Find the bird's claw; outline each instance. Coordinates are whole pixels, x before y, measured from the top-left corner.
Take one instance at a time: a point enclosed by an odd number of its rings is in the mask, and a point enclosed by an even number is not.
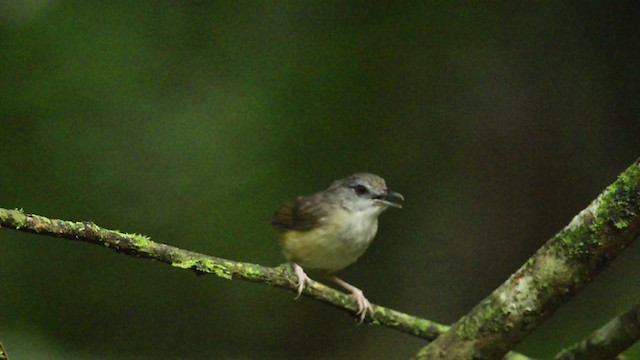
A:
[[[292,263],[292,267],[298,279],[297,286],[297,296],[295,297],[296,301],[301,295],[304,288],[305,284],[309,284],[311,280],[304,271],[302,267],[295,263]]]
[[[355,299],[358,305],[358,310],[356,313],[359,317],[359,323],[363,323],[366,316],[367,312],[373,313],[373,309],[371,304],[368,300],[364,295],[362,291],[356,288],[351,294]]]
[[[352,296],[355,300],[358,306],[357,314],[359,318],[359,323],[363,322],[366,316],[367,312],[373,313],[373,309],[371,304],[366,298],[361,290],[354,286],[334,276],[333,281],[350,292]]]

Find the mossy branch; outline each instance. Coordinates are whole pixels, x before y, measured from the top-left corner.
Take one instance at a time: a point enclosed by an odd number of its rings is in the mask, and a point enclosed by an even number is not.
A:
[[[9,360],[9,358],[6,350],[5,348],[1,341],[0,344],[0,360]]]
[[[452,328],[420,351],[416,357],[420,359],[499,359],[531,332],[567,300],[578,292],[623,251],[640,233],[640,158],[622,173],[615,182],[606,189],[585,209],[581,212],[561,231],[551,239],[501,286],[452,326]]]
[[[504,357],[508,359],[530,359],[526,356],[507,351],[512,348],[563,303],[590,281],[638,236],[640,229],[640,160],[638,160],[567,226],[546,244],[500,287],[451,327],[379,306],[373,305],[374,313],[366,321],[398,330],[433,342],[418,353],[419,359],[495,359]],[[37,215],[27,214],[20,210],[0,209],[0,227],[101,245],[130,256],[155,260],[180,268],[192,270],[198,274],[213,274],[226,279],[238,279],[275,286],[295,292],[297,279],[286,263],[273,268],[205,255],[154,242],[145,236],[104,229],[91,222],[74,222],[52,219]],[[317,282],[313,282],[303,290],[305,295],[348,312],[355,316],[357,305],[351,297]]]
[[[85,242],[103,246],[130,256],[155,260],[179,268],[192,270],[198,274],[213,274],[226,279],[239,279],[297,291],[296,283],[297,279],[291,272],[288,263],[272,268],[250,263],[244,263],[206,255],[151,241],[148,237],[136,234],[128,234],[113,230],[104,229],[91,222],[74,222],[47,218],[39,215],[27,214],[20,210],[12,210],[0,208],[0,227],[37,234]],[[385,326],[431,341],[444,332],[448,330],[447,326],[380,306],[373,305],[373,314],[367,317],[367,322]],[[314,281],[310,285],[306,286],[303,293],[310,297],[348,312],[355,316],[358,306],[352,297]]]
[[[626,312],[614,318],[591,334],[580,342],[564,350],[556,356],[556,360],[600,359],[612,359],[627,349],[640,339],[640,304],[636,304]]]

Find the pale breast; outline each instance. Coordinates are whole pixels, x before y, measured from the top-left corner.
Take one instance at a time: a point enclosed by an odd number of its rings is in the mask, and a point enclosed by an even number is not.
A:
[[[290,231],[284,234],[282,240],[283,251],[290,261],[293,261],[306,268],[333,271],[339,270],[355,262],[365,251],[373,239],[377,231],[377,214],[362,212],[351,212],[341,208],[333,210],[331,218],[323,219],[322,225],[314,229],[306,231]]]

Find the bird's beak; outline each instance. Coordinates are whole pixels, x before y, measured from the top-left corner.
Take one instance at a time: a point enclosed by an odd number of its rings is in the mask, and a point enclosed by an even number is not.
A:
[[[384,195],[380,197],[375,199],[376,202],[384,205],[398,208],[402,208],[402,205],[397,203],[392,202],[387,199],[391,198],[395,198],[404,201],[404,197],[400,193],[394,192],[396,191],[387,190]]]

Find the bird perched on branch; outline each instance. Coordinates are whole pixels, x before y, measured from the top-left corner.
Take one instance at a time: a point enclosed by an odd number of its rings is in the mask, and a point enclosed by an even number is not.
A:
[[[389,207],[402,208],[400,204],[389,201],[389,197],[404,200],[402,195],[388,189],[384,179],[376,175],[368,173],[358,173],[333,182],[327,190],[307,196],[299,197],[283,204],[271,217],[271,224],[277,233],[284,253],[297,277],[298,297],[302,293],[304,286],[311,281],[303,269],[321,270],[331,274],[344,268],[355,262],[366,250],[376,234],[378,226],[378,216]],[[367,312],[372,312],[372,307],[361,290],[332,274],[330,279],[350,292],[357,302],[360,322],[364,320]]]

